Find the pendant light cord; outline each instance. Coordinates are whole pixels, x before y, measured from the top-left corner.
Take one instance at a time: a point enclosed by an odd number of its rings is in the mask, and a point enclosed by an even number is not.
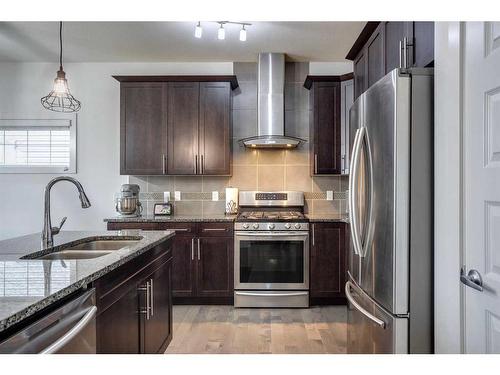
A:
[[[60,54],[59,58],[60,66],[60,70],[63,70],[62,63],[62,30],[62,26],[63,22],[61,20],[60,23],[59,33],[60,45]]]

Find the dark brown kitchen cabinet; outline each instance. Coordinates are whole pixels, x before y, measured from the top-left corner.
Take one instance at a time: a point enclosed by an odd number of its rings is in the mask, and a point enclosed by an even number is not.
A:
[[[149,317],[146,313],[141,315],[142,336],[141,338],[142,348],[141,352],[147,354],[163,353],[172,337],[172,284],[172,257],[167,262],[162,265],[144,280],[142,284],[146,283],[146,287],[150,287],[150,302],[149,306],[150,312]]]
[[[205,82],[200,84],[199,136],[199,163],[200,167],[199,174],[210,175],[226,175],[231,174],[232,154],[232,148],[231,103],[231,98],[229,84],[228,82]]]
[[[233,297],[234,284],[233,281],[233,239],[230,237],[222,237],[214,236],[212,237],[202,237],[198,238],[198,247],[197,280],[197,295],[201,297]]]
[[[114,270],[92,283],[96,290],[96,302],[98,311],[96,319],[97,331],[97,353],[116,354],[158,353],[164,352],[172,337],[172,294],[171,277],[172,255],[172,240],[170,239],[160,244]]]
[[[167,160],[167,173],[177,175],[190,175],[197,174],[198,160],[198,133],[199,111],[199,82],[175,82],[173,83],[168,83],[168,101],[167,124],[168,145],[166,154]]]
[[[107,230],[119,230],[124,228],[124,223],[128,227],[147,230],[173,230],[177,233],[173,239],[172,280],[172,292],[173,304],[233,304],[234,277],[233,250],[234,246],[233,227],[233,222],[214,222],[186,223],[178,222],[168,223],[164,222],[152,223],[130,222],[109,222]]]
[[[396,68],[403,66],[406,60],[406,67],[433,67],[434,55],[434,22],[427,22],[385,21],[383,22],[368,22],[346,57],[346,59],[353,61],[354,69],[354,77],[355,99],[384,75]]]
[[[135,175],[152,175],[164,173],[164,155],[166,148],[166,129],[164,125],[166,101],[165,89],[163,84],[155,82],[127,82],[121,84],[120,93],[121,122],[120,127],[121,158],[120,169],[120,174]]]
[[[345,95],[342,99],[342,86],[344,82],[352,80],[354,74],[351,73],[340,76],[307,76],[304,86],[310,90],[310,141],[311,145],[310,150],[310,167],[311,175],[329,175],[342,174],[342,161],[344,156],[342,145],[344,137],[342,126],[343,124],[341,115],[342,111],[341,107],[343,98],[347,99]],[[348,102],[352,102],[352,98]]]
[[[310,257],[311,261],[310,272],[310,292],[311,304],[345,304],[345,294],[344,289],[346,273],[345,252],[345,223],[337,222],[325,222],[323,223],[311,223],[311,248]]]
[[[232,155],[231,91],[239,86],[235,76],[114,76],[121,84],[121,134],[120,138],[121,162],[120,173],[130,175],[231,175]]]

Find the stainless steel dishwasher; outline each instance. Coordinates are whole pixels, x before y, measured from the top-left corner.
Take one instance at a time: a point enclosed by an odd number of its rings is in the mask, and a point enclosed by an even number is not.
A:
[[[64,354],[96,354],[96,315],[97,309],[95,305],[95,290],[91,289],[82,294],[41,318],[4,341],[0,343],[0,354],[34,354],[38,353],[43,354],[59,353]]]

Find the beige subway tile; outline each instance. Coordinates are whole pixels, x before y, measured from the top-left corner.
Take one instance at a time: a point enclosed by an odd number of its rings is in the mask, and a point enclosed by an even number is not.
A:
[[[255,166],[243,166],[233,167],[233,174],[229,182],[230,186],[239,188],[241,190],[257,190],[257,172],[258,168],[255,164]]]
[[[225,201],[221,200],[217,201],[203,201],[203,215],[220,214],[224,214],[225,210]]]
[[[312,191],[312,179],[309,172],[309,166],[286,166],[285,171],[285,190],[296,190],[306,192]]]
[[[324,192],[328,190],[339,191],[341,187],[340,184],[340,176],[316,176],[314,177],[313,178],[313,192]]]
[[[202,176],[175,176],[174,190],[184,192],[202,192]]]
[[[172,176],[152,176],[148,177],[148,191],[151,192],[159,192],[170,191],[171,193],[172,198],[173,196],[174,184],[174,177]]]
[[[341,212],[341,201],[339,200],[334,200],[330,201],[324,200],[314,200],[313,205],[313,214],[340,214]]]
[[[258,170],[258,190],[262,190],[275,191],[284,190],[284,166],[263,166],[259,165]]]
[[[233,138],[233,169],[241,165],[256,165],[258,162],[258,150],[254,149],[255,150],[249,149],[239,144],[239,138]]]
[[[205,176],[203,177],[202,178],[203,184],[202,191],[205,192],[219,191],[218,192],[224,191],[225,188],[229,185],[230,177],[207,176]]]
[[[285,165],[304,165],[309,166],[309,157],[310,153],[309,146],[309,142],[307,142],[295,149],[285,150]]]
[[[202,201],[175,201],[174,204],[174,214],[179,215],[191,215],[195,214],[198,215],[203,212],[202,211]]]
[[[281,165],[285,164],[285,152],[286,151],[278,149],[280,150],[259,150],[258,153],[258,164],[261,165]]]

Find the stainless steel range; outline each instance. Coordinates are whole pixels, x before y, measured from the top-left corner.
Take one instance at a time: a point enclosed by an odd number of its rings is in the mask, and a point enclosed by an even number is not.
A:
[[[302,192],[292,191],[270,192],[246,191],[239,194],[239,213],[235,222],[235,254],[234,279],[235,283],[234,302],[235,307],[309,307],[309,224],[307,219],[304,215],[304,196]]]

